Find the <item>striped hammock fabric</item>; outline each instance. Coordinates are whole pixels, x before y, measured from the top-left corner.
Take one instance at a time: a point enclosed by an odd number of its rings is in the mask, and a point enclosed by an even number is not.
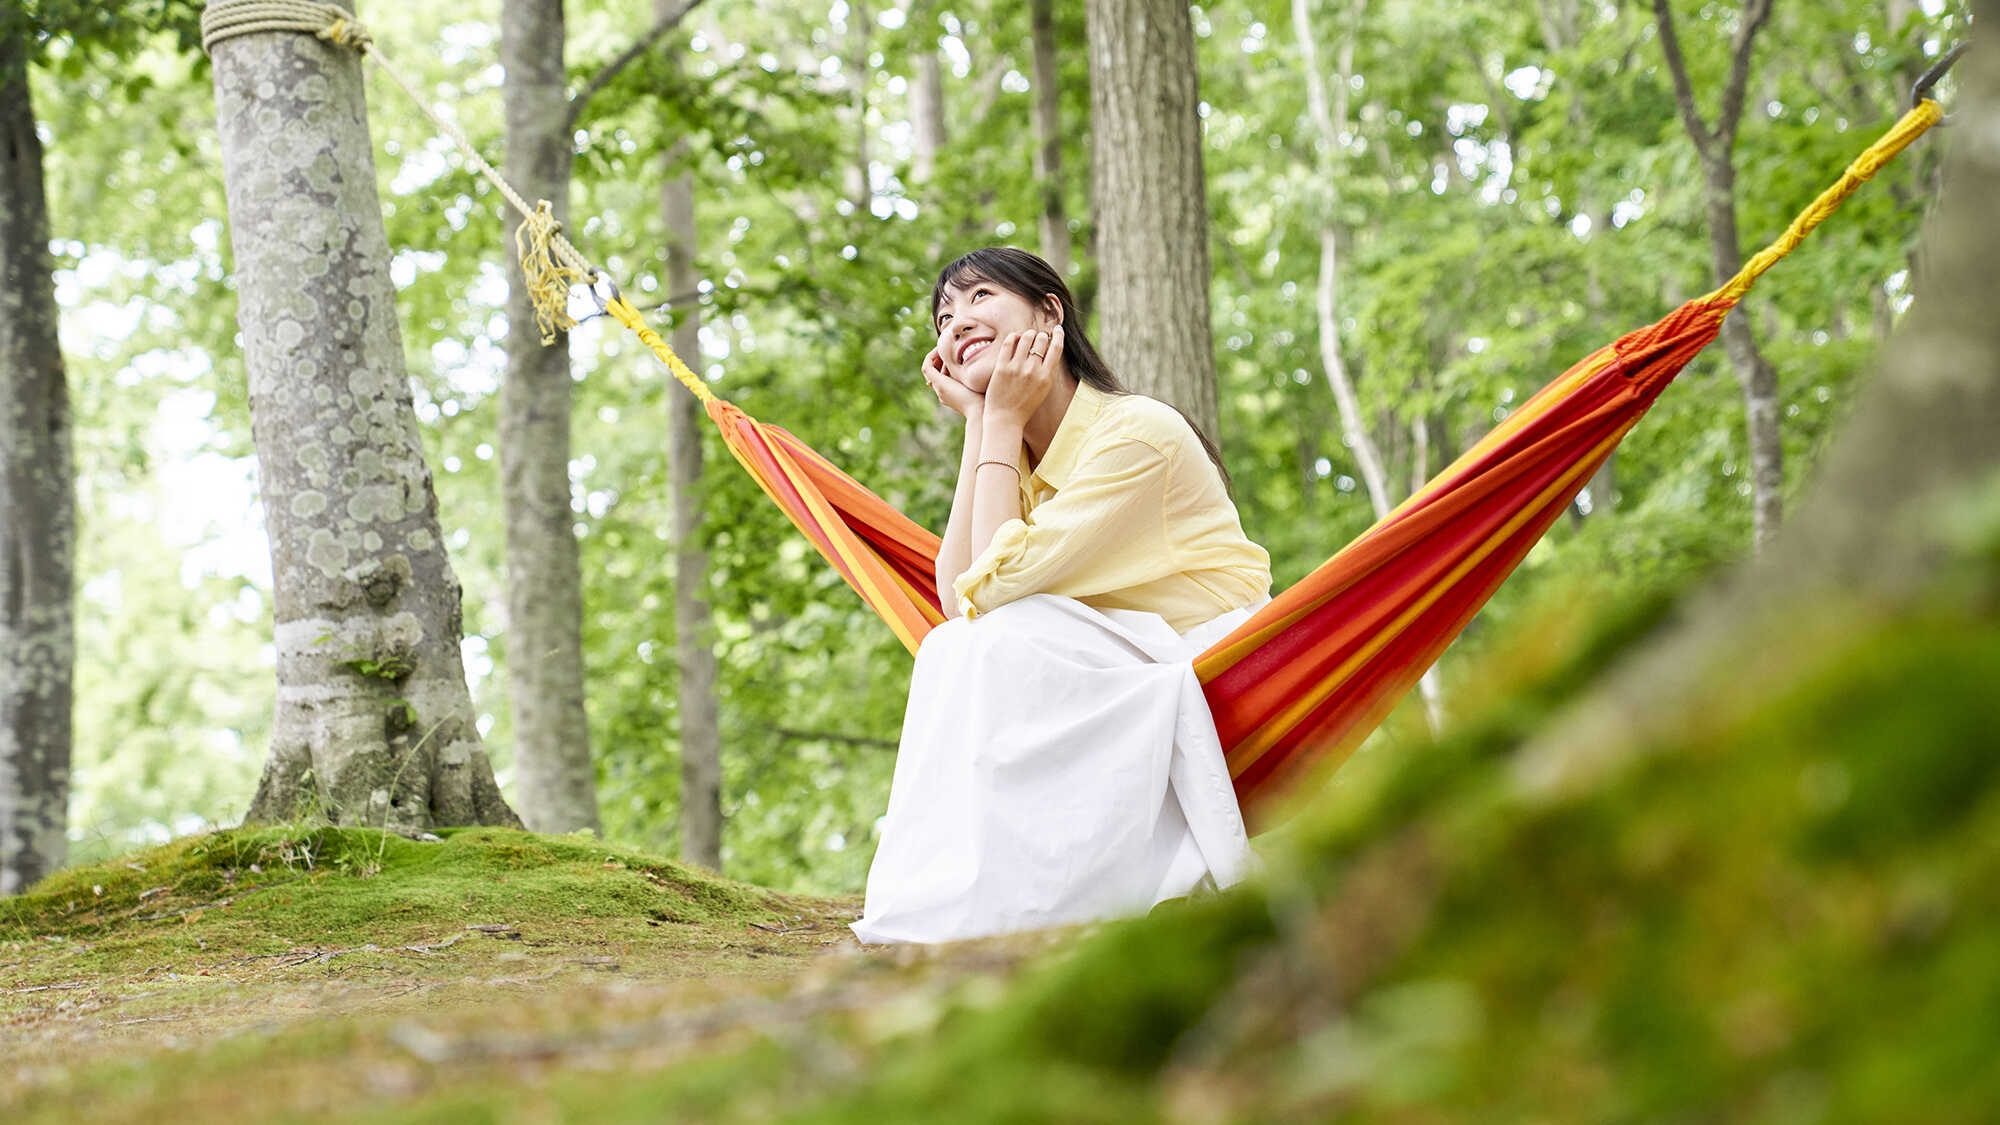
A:
[[[1267,827],[1276,798],[1309,771],[1331,769],[1357,748],[1465,627],[1684,366],[1718,336],[1724,318],[1756,280],[1875,172],[1942,117],[1936,102],[1925,99],[1870,148],[1775,241],[1723,287],[1590,354],[1541,390],[1410,499],[1196,660],[1247,822]],[[939,541],[780,427],[758,422],[708,391],[644,324],[638,310],[619,298],[608,311],[642,337],[704,403],[732,453],[791,520],[913,653],[931,628],[943,621],[932,572]]]

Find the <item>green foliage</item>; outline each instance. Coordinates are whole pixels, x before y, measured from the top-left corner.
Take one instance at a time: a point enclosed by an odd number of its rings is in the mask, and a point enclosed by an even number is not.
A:
[[[391,655],[379,659],[369,658],[354,658],[340,661],[340,665],[363,677],[380,679],[393,682],[407,677],[414,670],[415,664],[405,656]]]
[[[50,66],[67,79],[82,78],[87,71],[87,57],[93,53],[124,54],[163,32],[184,53],[198,48],[201,0],[13,0],[0,8],[0,38],[26,37],[39,61]],[[127,98],[136,102],[152,84],[145,76],[137,76],[126,89]]]

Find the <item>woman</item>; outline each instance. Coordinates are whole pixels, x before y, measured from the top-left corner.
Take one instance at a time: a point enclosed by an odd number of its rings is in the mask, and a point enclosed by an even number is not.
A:
[[[1223,887],[1245,876],[1252,859],[1212,721],[1189,661],[1269,598],[1269,556],[1245,537],[1213,451],[1173,407],[1124,390],[1083,334],[1068,288],[1046,262],[1024,251],[1000,247],[968,253],[942,271],[931,300],[938,345],[924,359],[923,376],[938,399],[965,419],[965,445],[936,575],[948,622],[930,633],[918,653],[890,800],[856,932],[864,942],[944,941],[1136,913],[1209,882]]]

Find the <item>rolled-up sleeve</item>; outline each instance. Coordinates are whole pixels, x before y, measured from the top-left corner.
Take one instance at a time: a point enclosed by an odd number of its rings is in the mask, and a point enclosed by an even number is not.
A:
[[[1111,444],[1080,462],[1068,484],[1024,518],[1003,523],[987,548],[953,584],[961,612],[969,618],[1032,594],[1047,593],[1080,598],[1128,587],[1174,572],[1174,560],[1166,537],[1165,512],[1168,483],[1168,458],[1145,441],[1127,440]]]

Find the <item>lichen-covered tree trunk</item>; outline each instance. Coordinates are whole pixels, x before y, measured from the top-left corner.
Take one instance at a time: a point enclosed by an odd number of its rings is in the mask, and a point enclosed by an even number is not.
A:
[[[600,826],[585,704],[580,563],[568,472],[571,446],[572,384],[566,335],[544,346],[518,262],[510,260],[506,381],[502,393],[500,452],[506,544],[507,666],[513,722],[516,803],[526,824],[537,831],[566,832]],[[501,56],[505,72],[506,174],[528,198],[550,200],[559,218],[566,218],[572,159],[564,58],[565,29],[562,0],[506,0],[502,12]]]
[[[1217,438],[1218,410],[1209,300],[1210,264],[1196,55],[1188,5],[1180,0],[1089,0],[1086,9],[1091,91],[1091,181],[1099,281],[1096,300],[1101,348],[1109,364],[1131,388],[1175,404],[1209,439]]]
[[[673,389],[669,409],[669,459],[675,563],[675,614],[679,678],[678,701],[681,759],[681,835],[683,860],[721,870],[721,775],[716,666],[711,608],[703,593],[708,580],[708,558],[701,538],[704,413],[693,396]],[[669,177],[661,192],[662,211],[668,236],[668,291],[675,295],[672,347],[692,364],[699,359],[699,307],[694,296],[698,281],[694,263],[696,244],[693,174],[684,172]]]
[[[274,573],[278,694],[271,750],[248,818],[267,820],[322,813],[336,822],[415,831],[434,825],[519,823],[498,790],[477,726],[461,664],[461,590],[445,553],[433,487],[412,408],[369,139],[359,57],[309,35],[266,31],[218,42],[212,56],[227,203],[261,493]]]
[[[70,413],[48,248],[50,237],[39,139],[29,91],[26,44],[11,35],[0,40],[0,894],[14,894],[63,863],[66,853],[66,813],[71,748],[74,645],[73,588],[75,508]]]

